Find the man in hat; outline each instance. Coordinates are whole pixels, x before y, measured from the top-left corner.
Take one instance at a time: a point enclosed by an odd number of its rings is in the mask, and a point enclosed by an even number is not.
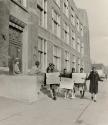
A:
[[[104,81],[100,79],[98,72],[97,72],[95,67],[92,67],[92,70],[89,75],[87,79],[85,80],[90,80],[89,92],[91,93],[91,99],[95,101],[93,102],[96,102],[96,96],[98,92],[98,81]]]

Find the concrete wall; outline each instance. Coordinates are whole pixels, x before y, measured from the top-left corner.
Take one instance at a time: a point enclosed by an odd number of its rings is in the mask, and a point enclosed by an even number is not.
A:
[[[0,78],[0,96],[6,97],[22,101],[28,102],[32,102],[37,100],[38,98],[38,92],[39,88],[37,80],[37,77],[35,76],[11,76],[1,75]]]

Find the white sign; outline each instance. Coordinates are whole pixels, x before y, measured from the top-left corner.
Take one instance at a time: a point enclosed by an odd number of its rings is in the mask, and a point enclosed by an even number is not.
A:
[[[71,89],[73,89],[74,83],[72,80],[72,78],[69,78],[61,77],[60,86],[60,88]]]
[[[85,83],[86,75],[86,73],[72,73],[72,81],[75,83]]]
[[[60,76],[59,78],[60,73],[59,72],[55,72],[53,73],[46,73],[46,84],[59,84],[60,82]]]

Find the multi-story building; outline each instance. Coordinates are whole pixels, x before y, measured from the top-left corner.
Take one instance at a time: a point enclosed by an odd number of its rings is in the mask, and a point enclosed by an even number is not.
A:
[[[29,69],[31,69],[37,59],[41,64],[41,68],[45,71],[49,63],[54,63],[56,67],[59,71],[62,71],[65,67],[70,72],[72,68],[76,68],[76,72],[79,72],[80,67],[83,67],[86,72],[88,72],[90,68],[90,57],[89,34],[89,29],[86,11],[77,8],[73,0],[1,0],[0,3],[0,59],[0,66],[2,67],[3,66],[7,67],[8,65],[8,58],[13,56],[16,58],[20,58],[22,66],[22,72],[27,73]]]

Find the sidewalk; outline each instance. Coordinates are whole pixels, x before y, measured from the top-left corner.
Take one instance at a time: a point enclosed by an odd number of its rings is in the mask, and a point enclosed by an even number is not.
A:
[[[81,98],[69,99],[59,98],[55,101],[45,96],[45,98],[30,104],[19,102],[15,100],[12,100],[5,98],[0,97],[0,125],[73,125],[77,123],[80,116],[83,111],[91,102],[91,101],[89,98],[88,92],[87,94],[86,92],[86,97],[88,97],[88,98],[80,99]]]

